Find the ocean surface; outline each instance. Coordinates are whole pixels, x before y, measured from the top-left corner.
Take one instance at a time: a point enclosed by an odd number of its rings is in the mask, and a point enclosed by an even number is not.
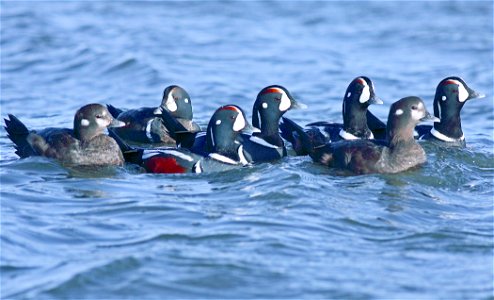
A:
[[[302,123],[321,120],[341,121],[341,102],[349,81],[360,75],[370,76],[384,105],[370,107],[375,114],[384,119],[391,103],[410,94],[423,97],[430,111],[436,86],[447,75],[461,76],[472,88],[487,95],[484,99],[467,102],[462,112],[462,122],[467,141],[467,148],[442,148],[423,142],[429,161],[421,168],[394,175],[342,176],[303,157],[290,156],[278,162],[214,174],[162,175],[139,173],[134,166],[90,171],[64,168],[52,160],[41,158],[18,159],[4,129],[0,128],[1,224],[1,299],[244,298],[493,299],[494,212],[493,2],[358,1],[354,2],[176,1],[171,2],[49,1],[2,1],[0,5],[1,89],[1,118],[13,113],[30,128],[71,127],[75,111],[84,104],[95,102],[126,108],[159,105],[164,87],[175,83],[185,88],[191,96],[196,121],[204,126],[215,109],[224,104],[238,104],[250,114],[257,93],[268,84],[281,84],[309,109],[289,111],[286,116]]]

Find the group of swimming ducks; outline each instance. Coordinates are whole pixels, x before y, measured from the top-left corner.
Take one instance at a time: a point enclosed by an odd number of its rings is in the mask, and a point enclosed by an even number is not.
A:
[[[197,173],[222,171],[258,163],[279,160],[288,154],[284,140],[290,142],[296,155],[309,155],[314,162],[356,174],[379,173],[397,173],[423,164],[426,160],[426,153],[416,140],[434,140],[447,145],[465,146],[465,140],[461,125],[460,112],[466,101],[484,96],[469,88],[463,79],[456,77],[447,77],[438,84],[433,103],[434,117],[428,112],[422,99],[413,96],[400,99],[391,105],[386,125],[368,110],[370,104],[384,104],[376,95],[372,81],[368,77],[359,76],[350,83],[343,98],[343,124],[320,121],[308,124],[304,128],[283,116],[288,110],[301,106],[284,87],[277,85],[267,86],[259,92],[253,106],[252,125],[248,123],[244,112],[239,106],[231,104],[220,107],[213,113],[205,132],[193,120],[192,104],[189,94],[181,87],[174,85],[167,87],[164,91],[161,104],[156,108],[145,108],[122,110],[111,105],[91,104],[83,106],[75,113],[73,129],[61,128],[49,128],[38,131],[29,131],[26,126],[11,114],[5,121],[5,128],[16,149],[16,154],[22,158],[32,156],[43,156],[55,159],[68,166],[81,166],[122,165],[126,162],[136,164],[152,173]],[[435,122],[433,126],[417,124],[429,119]],[[109,136],[104,133],[108,127]]]

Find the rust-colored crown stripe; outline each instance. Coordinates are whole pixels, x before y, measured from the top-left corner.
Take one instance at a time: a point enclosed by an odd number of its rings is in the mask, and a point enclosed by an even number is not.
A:
[[[450,80],[452,79],[448,80],[447,80],[443,82],[443,85],[454,84],[458,85],[458,81],[454,80]]]
[[[224,106],[219,110],[227,110],[236,111],[234,112],[240,113],[240,111],[237,107],[230,105],[226,105],[228,106]]]
[[[262,95],[270,93],[283,93],[283,90],[282,90],[278,88],[270,88],[266,89],[266,90],[262,92]]]
[[[356,81],[357,82],[365,86],[366,85],[367,85],[366,81],[362,78],[357,78]]]

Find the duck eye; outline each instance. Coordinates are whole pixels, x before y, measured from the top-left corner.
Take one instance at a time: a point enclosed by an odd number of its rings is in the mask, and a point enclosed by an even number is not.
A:
[[[275,97],[274,99],[279,102],[280,100],[281,102],[281,97],[277,98],[279,97]]]
[[[173,97],[174,100],[177,101],[180,99],[177,97]]]
[[[419,108],[415,105],[414,104],[411,108],[413,109],[411,110],[416,110]]]
[[[102,118],[102,115],[98,114],[97,113],[96,118]]]

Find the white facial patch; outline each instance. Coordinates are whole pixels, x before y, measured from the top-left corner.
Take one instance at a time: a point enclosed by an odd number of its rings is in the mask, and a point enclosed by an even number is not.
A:
[[[401,109],[397,109],[395,113],[395,115],[397,115],[398,116],[403,114],[405,112]]]
[[[96,123],[97,123],[99,127],[106,127],[111,123],[108,120],[100,118],[98,118],[96,119]]]
[[[220,125],[221,124],[221,120],[217,120],[215,123],[216,125]]]
[[[370,98],[370,89],[368,85],[365,85],[360,96],[359,101],[360,103],[364,103],[368,101]]]
[[[169,111],[174,112],[178,109],[177,105],[174,98],[173,97],[171,91],[168,95],[168,96],[167,100],[165,104]]]
[[[464,102],[468,99],[469,95],[468,91],[466,89],[462,83],[458,82],[459,83],[458,90],[458,98],[460,102]]]
[[[447,97],[443,95],[441,98],[442,101],[444,101],[448,98]]]
[[[185,98],[184,101],[185,103],[189,103],[189,99],[187,98]]]
[[[265,102],[262,103],[262,108],[267,109],[268,108],[268,104]]]
[[[233,126],[233,130],[237,132],[240,131],[245,128],[246,124],[246,122],[245,118],[241,112],[238,112],[238,114],[236,118]]]
[[[286,93],[284,92],[282,92],[281,101],[279,106],[279,110],[281,111],[285,111],[289,109],[291,106],[291,102]]]
[[[90,123],[89,120],[85,119],[82,119],[81,122],[81,126],[89,126]]]
[[[411,110],[411,115],[414,120],[418,120],[422,119],[425,115],[424,110],[422,109]],[[421,104],[420,102],[419,106]]]
[[[348,92],[347,94],[347,98],[350,98],[351,94],[351,92]]]

